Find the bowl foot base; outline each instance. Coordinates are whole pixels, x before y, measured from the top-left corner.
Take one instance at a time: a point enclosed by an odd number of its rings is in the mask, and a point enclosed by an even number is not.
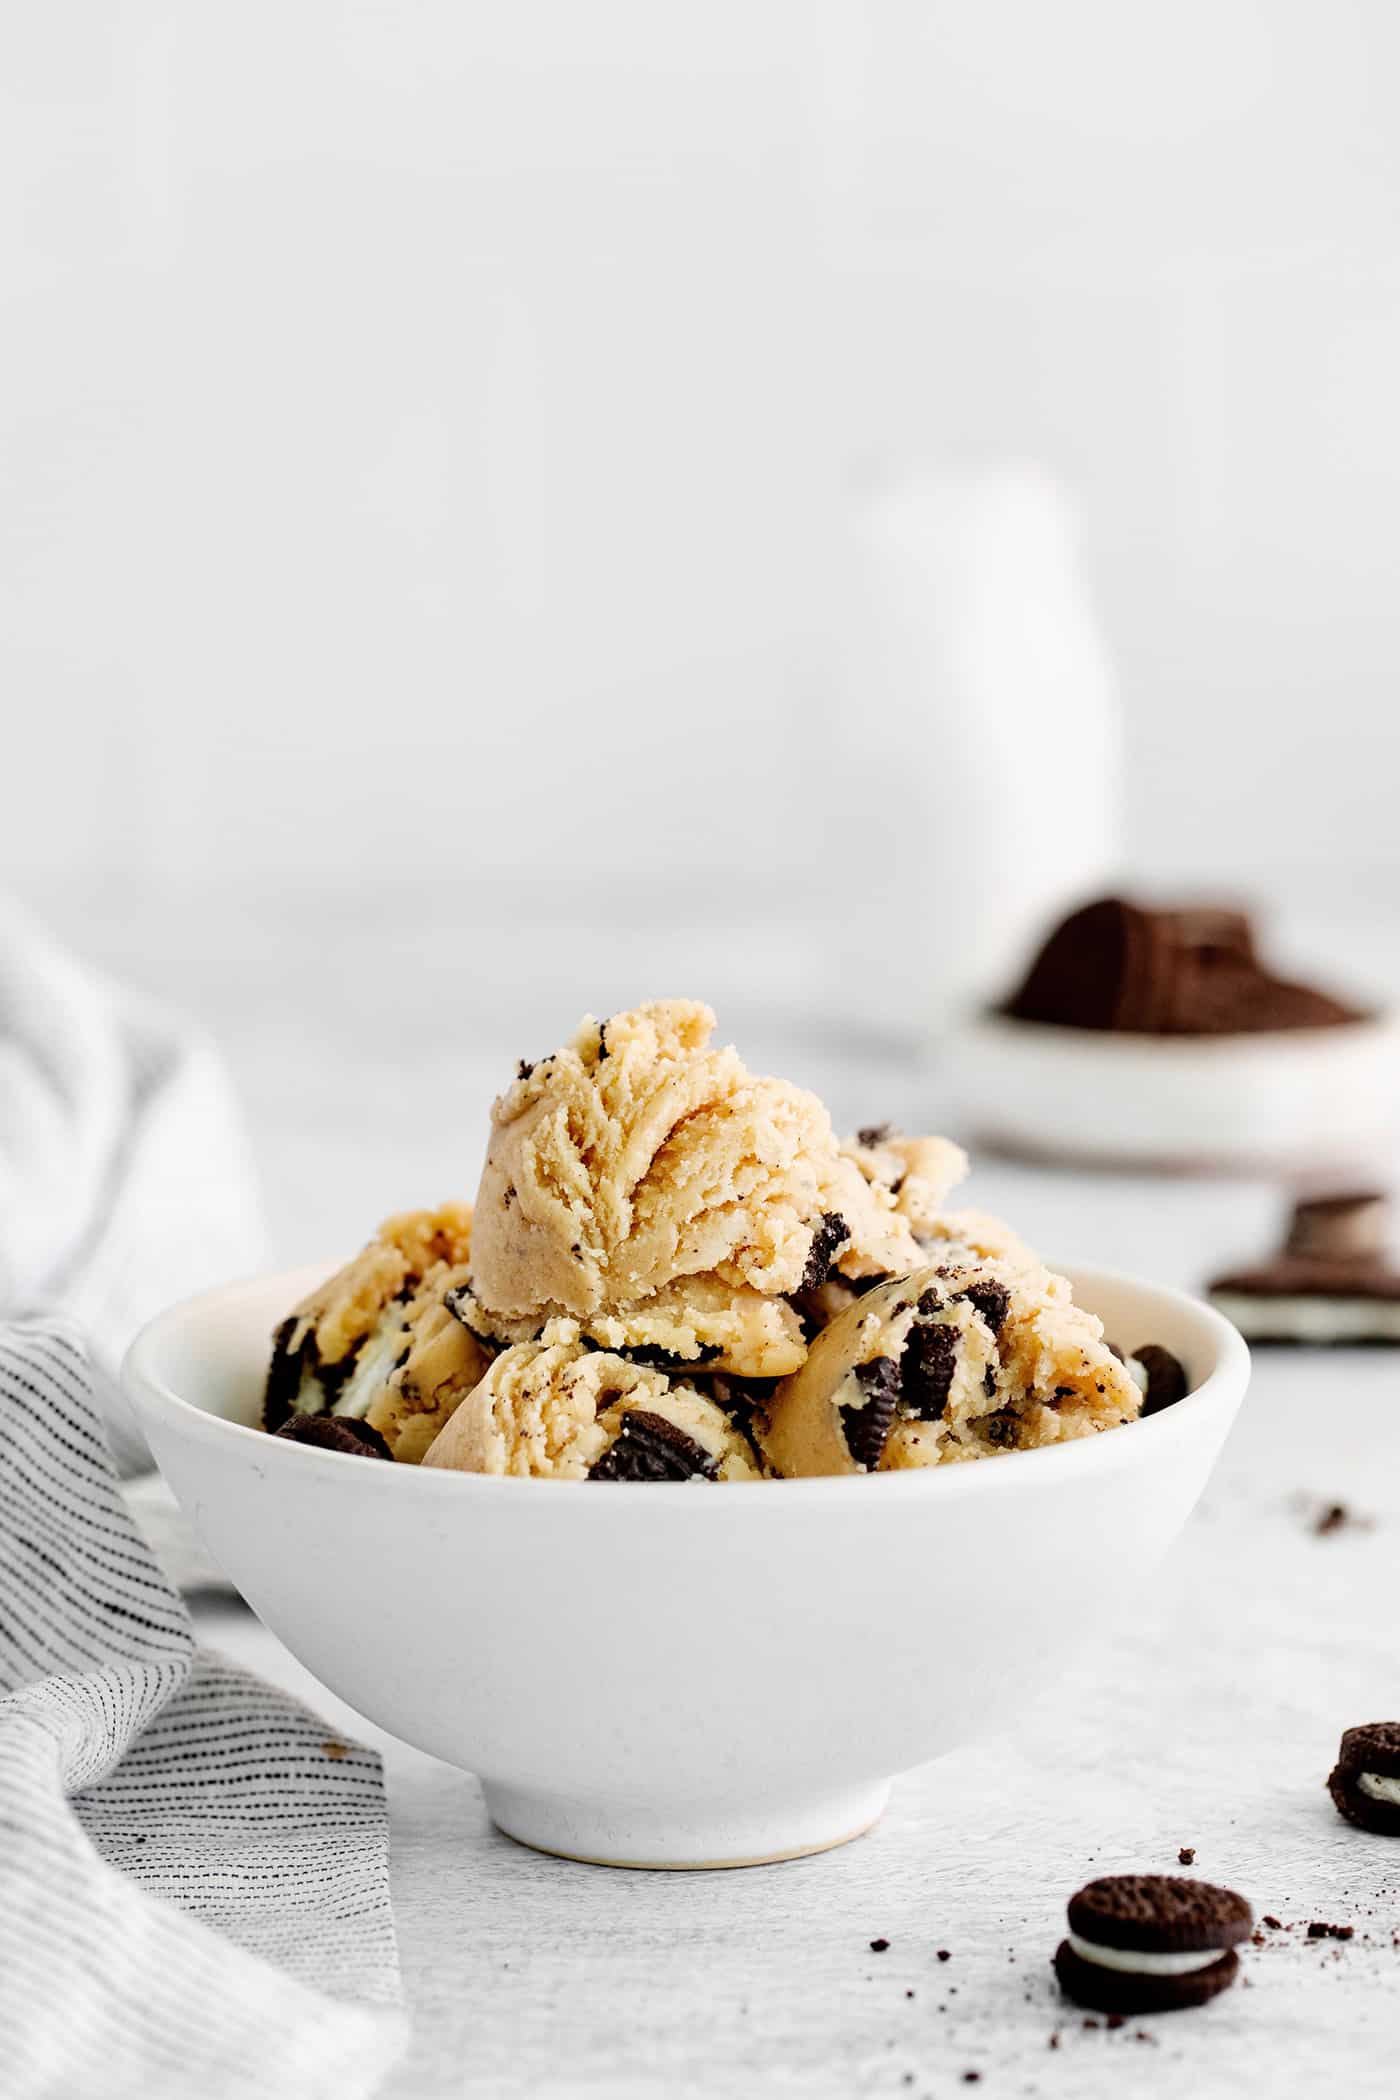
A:
[[[686,1804],[637,1805],[627,1802],[571,1799],[482,1781],[486,1805],[494,1823],[505,1835],[536,1850],[589,1864],[657,1870],[709,1870],[775,1863],[829,1850],[861,1836],[877,1822],[889,1797],[889,1781],[757,1808]]]

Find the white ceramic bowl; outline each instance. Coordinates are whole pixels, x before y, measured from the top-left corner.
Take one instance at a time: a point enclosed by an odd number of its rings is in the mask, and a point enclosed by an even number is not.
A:
[[[1331,1172],[1365,1167],[1395,1129],[1400,1111],[1400,1018],[1389,1014],[1343,1026],[1217,1038],[1153,1037],[1045,1026],[988,1013],[964,1024],[946,1044],[945,1080],[956,1101],[958,1120],[972,1138],[1031,1155],[1183,1170]]]
[[[391,1733],[481,1777],[490,1814],[508,1834],[544,1850],[616,1864],[708,1867],[795,1856],[854,1837],[880,1815],[892,1775],[1002,1725],[1140,1583],[1183,1524],[1206,1481],[1247,1386],[1248,1350],[1227,1321],[1183,1295],[1098,1272],[1078,1271],[1075,1290],[1125,1349],[1158,1340],[1182,1357],[1197,1389],[1168,1413],[1082,1442],[924,1472],[753,1485],[551,1483],[402,1468],[271,1439],[255,1428],[271,1329],[325,1271],[297,1271],[228,1287],[176,1305],[144,1329],[127,1356],[124,1382],[161,1467],[208,1548],[262,1619],[336,1693]]]

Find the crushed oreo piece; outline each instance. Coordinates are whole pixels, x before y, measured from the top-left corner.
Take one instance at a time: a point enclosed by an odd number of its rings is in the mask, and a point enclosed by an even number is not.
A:
[[[974,1425],[981,1436],[995,1447],[1003,1449],[1013,1448],[1016,1444],[1020,1422],[1013,1409],[1004,1408],[979,1419]]]
[[[940,1293],[931,1287],[924,1290],[917,1302],[917,1311],[924,1316],[931,1316],[943,1310],[944,1302]]]
[[[861,1127],[856,1134],[857,1145],[862,1149],[871,1150],[879,1149],[895,1134],[894,1127],[889,1121]]]
[[[825,1281],[830,1273],[835,1255],[851,1236],[846,1220],[838,1213],[822,1214],[819,1224],[814,1230],[807,1262],[800,1285],[801,1290],[815,1290]]]
[[[517,1061],[517,1078],[521,1081],[527,1080],[531,1075],[536,1067],[534,1062],[521,1059]]]
[[[1010,1291],[1006,1285],[994,1279],[987,1279],[968,1286],[957,1294],[959,1298],[971,1304],[995,1337],[999,1336],[1010,1308]]]
[[[1141,1409],[1142,1418],[1146,1418],[1164,1410],[1185,1398],[1189,1390],[1189,1383],[1183,1366],[1174,1354],[1161,1345],[1147,1344],[1135,1351],[1135,1359],[1146,1374],[1147,1386]]]
[[[599,1038],[598,1063],[604,1061],[610,1054],[606,1039],[606,1031],[608,1023],[604,1020],[599,1029]]]
[[[590,1469],[588,1480],[619,1481],[677,1481],[698,1478],[713,1479],[717,1462],[687,1434],[665,1418],[646,1410],[634,1409],[624,1414],[615,1440]]]
[[[314,1334],[309,1330],[295,1350],[291,1346],[292,1337],[299,1323],[298,1315],[293,1314],[281,1323],[274,1334],[273,1349],[266,1380],[263,1410],[263,1427],[275,1433],[293,1415],[307,1361],[307,1349],[315,1350]]]
[[[954,1326],[935,1322],[924,1324],[916,1322],[910,1329],[901,1364],[902,1397],[907,1408],[920,1419],[931,1422],[941,1419],[945,1410],[957,1364],[959,1331]]]
[[[700,1344],[696,1356],[688,1358],[656,1345],[639,1344],[635,1345],[619,1345],[609,1352],[639,1366],[669,1370],[696,1368],[715,1361],[723,1352],[721,1346],[714,1344]]]
[[[988,1398],[994,1398],[997,1390],[996,1373],[994,1366],[989,1364],[984,1372],[983,1383],[984,1392]]]
[[[839,1409],[844,1436],[851,1458],[869,1472],[877,1469],[886,1445],[900,1388],[900,1366],[894,1358],[882,1356],[855,1367],[852,1374],[866,1397],[863,1406],[844,1406]]]
[[[323,1449],[392,1461],[392,1454],[386,1441],[380,1433],[362,1420],[325,1414],[303,1414],[294,1416],[274,1433],[279,1438]]]

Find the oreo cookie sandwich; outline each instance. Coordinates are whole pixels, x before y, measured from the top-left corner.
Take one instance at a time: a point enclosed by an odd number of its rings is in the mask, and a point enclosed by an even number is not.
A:
[[[1236,1325],[1250,1342],[1310,1344],[1400,1344],[1400,1267],[1388,1250],[1386,1198],[1374,1191],[1347,1192],[1297,1201],[1282,1249],[1260,1263],[1221,1274],[1208,1287],[1209,1302]]]
[[[1328,1789],[1340,1814],[1352,1824],[1377,1835],[1400,1836],[1400,1722],[1391,1721],[1351,1726],[1342,1735],[1337,1762],[1327,1781]]]
[[[1238,1974],[1237,1945],[1249,1936],[1254,1922],[1250,1905],[1234,1891],[1191,1879],[1154,1875],[1124,1875],[1099,1878],[1078,1891],[1068,1903],[1068,1934],[1056,1951],[1053,1964],[1062,1990],[1077,2003],[1101,2012],[1133,2015],[1199,2006],[1229,1986]]]

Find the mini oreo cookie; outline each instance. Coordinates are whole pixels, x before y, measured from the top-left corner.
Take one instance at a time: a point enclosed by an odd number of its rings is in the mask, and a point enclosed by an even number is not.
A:
[[[1079,2004],[1105,2013],[1140,2014],[1202,2005],[1233,1982],[1238,1971],[1237,1944],[1247,1938],[1254,1924],[1250,1905],[1234,1891],[1191,1879],[1151,1874],[1102,1877],[1078,1891],[1068,1902],[1068,1935],[1055,1952],[1054,1966],[1062,1990]]]
[[[616,1438],[589,1470],[588,1480],[641,1482],[682,1481],[696,1478],[713,1479],[716,1469],[715,1461],[698,1443],[666,1418],[645,1409],[631,1409],[623,1415]]]
[[[276,1437],[319,1448],[392,1461],[392,1454],[383,1436],[363,1420],[326,1414],[301,1414],[293,1416],[274,1432]]]
[[[1375,1835],[1400,1836],[1400,1722],[1390,1721],[1351,1726],[1342,1735],[1337,1762],[1326,1783],[1336,1808],[1346,1820]]]

